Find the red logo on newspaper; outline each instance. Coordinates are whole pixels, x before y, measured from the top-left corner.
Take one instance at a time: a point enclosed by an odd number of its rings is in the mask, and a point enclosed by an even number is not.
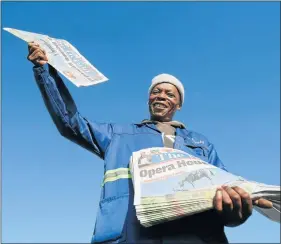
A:
[[[71,72],[67,71],[63,71],[63,73],[66,77],[74,79],[76,79],[76,78]]]

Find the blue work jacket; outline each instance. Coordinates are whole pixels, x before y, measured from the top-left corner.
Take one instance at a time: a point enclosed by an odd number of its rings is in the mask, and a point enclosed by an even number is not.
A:
[[[98,156],[104,160],[104,178],[94,232],[91,243],[179,243],[227,242],[224,232],[224,227],[218,215],[213,211],[209,211],[162,224],[148,228],[142,227],[136,217],[136,213],[133,204],[133,198],[134,194],[129,169],[129,160],[133,152],[143,149],[153,147],[164,147],[161,133],[154,124],[150,123],[121,125],[117,124],[91,122],[80,115],[70,94],[57,72],[51,67],[34,67],[33,69],[36,81],[43,97],[46,106],[51,116],[61,135],[80,145]],[[225,169],[216,152],[213,145],[202,135],[198,133],[190,131],[184,128],[177,128],[174,146],[175,149],[182,150],[200,158],[218,167]]]

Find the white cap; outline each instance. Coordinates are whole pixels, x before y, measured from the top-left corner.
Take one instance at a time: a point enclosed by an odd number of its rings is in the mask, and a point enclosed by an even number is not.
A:
[[[169,83],[175,86],[178,90],[180,94],[181,98],[181,105],[183,104],[184,100],[184,87],[182,83],[175,77],[171,75],[167,74],[159,74],[152,79],[152,83],[149,89],[149,94],[150,94],[152,89],[158,84],[163,83]]]

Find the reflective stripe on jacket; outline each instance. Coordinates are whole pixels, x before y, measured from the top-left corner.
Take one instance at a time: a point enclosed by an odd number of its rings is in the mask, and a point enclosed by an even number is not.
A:
[[[132,152],[151,147],[163,147],[163,142],[161,133],[154,124],[147,123],[143,124],[133,124],[123,125],[104,123],[91,122],[79,114],[75,104],[71,96],[59,75],[50,67],[49,71],[43,67],[34,67],[34,74],[46,106],[51,116],[61,135],[80,145],[98,156],[104,160],[104,179],[102,185],[102,192],[96,219],[94,234],[92,240],[93,243],[119,243],[123,242],[132,243],[163,243],[183,241],[191,243],[197,242],[227,242],[224,233],[223,225],[214,211],[210,211],[168,223],[149,228],[145,228],[140,225],[136,217],[135,209],[133,205],[133,188],[129,168],[129,162]],[[213,145],[201,134],[177,127],[174,148],[185,151],[206,161],[218,167],[225,169],[216,152]]]

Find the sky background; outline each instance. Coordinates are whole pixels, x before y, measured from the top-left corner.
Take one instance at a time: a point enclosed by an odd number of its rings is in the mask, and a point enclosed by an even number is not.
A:
[[[183,108],[175,118],[185,123],[188,128],[204,134],[215,145],[220,157],[230,172],[241,175],[248,179],[269,184],[280,185],[280,3],[257,3],[154,2],[3,2],[2,7],[2,27],[8,27],[40,33],[68,40],[94,65],[109,78],[108,82],[92,87],[78,88],[65,79],[81,113],[90,120],[121,123],[139,122],[148,117],[147,100],[147,91],[152,78],[159,73],[170,73],[182,80],[186,90],[186,100]],[[90,242],[94,226],[103,175],[103,162],[91,153],[60,136],[49,116],[33,77],[32,64],[27,61],[27,43],[2,30],[2,220],[2,241],[18,243],[46,242],[81,243]],[[267,219],[255,211],[252,217],[244,224],[235,228],[225,228],[230,242],[280,242],[280,225]]]

